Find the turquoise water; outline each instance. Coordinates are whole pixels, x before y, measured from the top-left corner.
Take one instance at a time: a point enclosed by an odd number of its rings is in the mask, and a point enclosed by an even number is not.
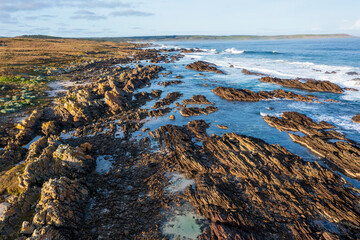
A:
[[[343,87],[352,87],[360,90],[360,75],[349,75],[348,72],[356,72],[360,74],[360,39],[323,39],[319,40],[290,40],[268,41],[225,41],[221,42],[211,41],[157,43],[155,47],[162,48],[182,47],[189,48],[201,48],[203,52],[186,54],[181,60],[172,64],[162,64],[172,75],[161,77],[153,82],[151,86],[140,90],[151,91],[151,89],[160,89],[164,91],[161,97],[165,97],[169,92],[180,91],[184,96],[179,100],[188,99],[197,94],[205,95],[208,100],[215,103],[220,110],[211,114],[186,118],[182,117],[176,109],[167,115],[147,122],[143,127],[154,130],[163,125],[169,124],[184,125],[195,119],[202,119],[211,124],[208,133],[221,135],[227,131],[259,138],[271,144],[278,144],[309,161],[321,161],[306,148],[292,142],[287,133],[276,130],[263,121],[263,116],[268,114],[278,116],[285,111],[296,111],[306,115],[317,121],[326,121],[336,126],[336,130],[341,132],[354,141],[360,142],[360,125],[351,121],[352,117],[360,112],[360,92],[347,91],[343,94],[321,93],[282,88],[301,94],[311,94],[316,96],[321,100],[330,98],[338,100],[340,103],[308,103],[283,100],[276,100],[256,102],[231,102],[224,100],[212,93],[213,88],[220,86],[249,89],[253,91],[265,90],[282,89],[281,86],[260,82],[258,76],[250,76],[240,73],[243,68],[268,74],[275,77],[292,78],[314,78],[318,80],[329,80]],[[204,60],[215,64],[228,74],[222,75],[207,72],[202,76],[197,72],[185,68],[186,64],[191,63],[197,60]],[[156,84],[159,82],[171,80],[178,74],[184,75],[183,84],[169,86],[165,88]],[[218,124],[229,126],[227,130],[217,128]],[[175,115],[175,121],[168,119],[169,114]],[[147,104],[144,108],[150,108],[154,103],[154,101]],[[359,187],[359,182],[348,179],[355,185]],[[337,72],[332,74],[326,72]]]

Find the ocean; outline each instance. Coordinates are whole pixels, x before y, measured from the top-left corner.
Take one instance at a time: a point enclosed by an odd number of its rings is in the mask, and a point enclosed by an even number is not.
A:
[[[323,162],[306,148],[293,142],[287,133],[278,131],[264,122],[263,116],[268,115],[281,116],[282,112],[289,111],[295,111],[306,115],[316,121],[325,121],[334,125],[338,131],[354,141],[360,142],[360,124],[354,122],[350,119],[360,112],[360,91],[346,91],[342,94],[312,92],[296,89],[285,88],[274,84],[259,82],[259,76],[249,75],[244,75],[241,71],[245,69],[282,78],[312,78],[318,80],[328,80],[344,87],[360,89],[360,40],[356,38],[349,39],[324,39],[257,41],[197,41],[157,42],[151,47],[160,48],[199,48],[202,52],[186,53],[184,58],[172,64],[162,64],[174,76],[179,74],[183,76],[183,84],[169,86],[165,88],[154,83],[146,90],[159,89],[164,91],[162,96],[175,91],[181,92],[184,96],[178,100],[189,99],[194,95],[201,94],[214,103],[220,110],[212,114],[185,118],[181,117],[179,112],[170,113],[176,116],[176,121],[169,120],[167,115],[145,123],[144,127],[153,130],[165,124],[185,125],[189,121],[196,119],[203,119],[211,124],[208,133],[220,135],[226,132],[230,132],[259,138],[271,144],[279,144],[308,161],[318,161],[325,166],[327,162]],[[230,87],[255,91],[281,89],[301,94],[311,94],[322,100],[331,98],[340,101],[336,103],[331,102],[319,103],[300,102],[285,100],[275,100],[255,102],[229,102],[215,95],[211,90],[218,86]],[[197,72],[185,68],[186,65],[198,60],[203,60],[217,65],[226,75],[205,72],[203,77]],[[164,76],[156,81],[173,80],[173,76]],[[345,177],[356,186],[360,187],[359,182]],[[226,130],[217,128],[218,124],[229,126]],[[359,75],[351,75],[350,72],[355,72]],[[154,102],[148,102],[148,108]]]

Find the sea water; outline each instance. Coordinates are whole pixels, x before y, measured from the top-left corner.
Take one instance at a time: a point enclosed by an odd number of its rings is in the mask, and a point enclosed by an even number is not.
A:
[[[286,132],[280,132],[276,129],[271,127],[263,120],[263,116],[268,115],[280,117],[284,111],[295,111],[306,115],[317,121],[326,121],[334,125],[337,131],[344,133],[347,137],[360,143],[360,124],[352,122],[351,118],[360,112],[360,92],[352,91],[346,91],[342,94],[312,92],[296,89],[285,88],[271,83],[263,83],[259,81],[259,76],[245,75],[241,72],[243,68],[275,77],[288,78],[312,78],[318,80],[328,80],[344,87],[356,88],[360,90],[360,39],[321,39],[299,40],[255,41],[229,41],[161,42],[156,43],[151,47],[160,48],[199,48],[202,52],[188,53],[181,60],[168,64],[159,64],[173,73],[151,81],[153,84],[137,91],[163,90],[162,99],[169,93],[177,91],[184,94],[177,102],[187,99],[199,94],[203,95],[220,110],[212,114],[189,117],[181,117],[179,109],[175,108],[163,117],[145,119],[143,128],[148,128],[152,131],[167,124],[182,126],[193,120],[200,119],[204,120],[211,125],[206,133],[221,135],[228,132],[259,138],[270,144],[278,144],[286,148],[291,152],[310,162],[317,161],[324,167],[328,167],[327,163],[320,159],[306,148],[293,142]],[[253,102],[234,102],[223,100],[211,91],[217,86],[232,87],[242,89],[246,88],[253,91],[282,89],[300,94],[311,94],[319,98],[322,103],[310,102],[300,102],[276,99],[267,101]],[[197,224],[196,213],[191,209],[185,214],[179,214],[175,213],[163,227],[163,232],[173,236],[188,239],[195,239],[200,233],[200,225]],[[205,72],[201,73],[186,69],[185,65],[199,60],[207,61],[216,65],[227,75]],[[174,80],[176,75],[182,75],[183,84],[176,84],[165,87],[157,84],[160,82]],[[360,182],[345,176],[336,171],[341,176],[345,178],[351,186],[359,188]],[[150,110],[157,100],[153,100],[147,103],[143,108]],[[173,181],[183,183],[184,179],[175,174]],[[336,104],[322,101],[330,98],[337,100]],[[225,125],[229,129],[220,129],[216,125]],[[168,119],[169,115],[175,115],[175,120]],[[143,136],[149,136],[149,132],[144,133],[140,130]],[[355,72],[359,75],[353,75],[348,72]],[[174,103],[169,107],[175,107]]]
[[[360,124],[352,122],[351,118],[360,112],[360,91],[346,91],[342,94],[312,92],[281,87],[275,84],[259,82],[259,76],[241,74],[243,68],[281,78],[311,78],[319,80],[328,80],[344,87],[360,89],[360,38],[352,38],[350,39],[310,39],[306,40],[246,41],[185,41],[156,43],[151,47],[160,48],[199,48],[202,52],[186,53],[185,57],[176,62],[168,64],[160,64],[173,73],[167,76],[161,76],[146,87],[140,91],[162,90],[162,98],[171,92],[178,91],[184,95],[177,102],[190,98],[194,95],[202,94],[218,108],[217,112],[211,114],[191,117],[182,117],[176,108],[168,114],[156,119],[146,119],[143,128],[150,128],[150,132],[166,124],[182,126],[195,119],[202,119],[209,123],[210,127],[206,132],[219,135],[228,132],[259,138],[270,144],[278,144],[308,161],[321,161],[317,156],[313,154],[306,148],[293,142],[286,132],[280,132],[276,129],[269,126],[263,119],[263,115],[281,116],[282,112],[289,111],[295,111],[306,115],[317,121],[326,121],[334,125],[337,131],[344,133],[347,137],[360,143]],[[212,90],[218,86],[244,88],[254,91],[282,89],[300,94],[311,94],[319,98],[322,103],[299,102],[287,100],[275,100],[255,102],[232,102],[224,100],[214,94]],[[202,77],[198,72],[186,69],[186,65],[198,60],[203,60],[216,64],[226,75],[206,72],[202,72]],[[159,82],[174,80],[180,73],[183,83],[163,87]],[[150,110],[156,99],[143,106]],[[322,101],[331,98],[340,102],[330,103]],[[216,125],[225,125],[229,129],[219,129]],[[174,115],[176,120],[169,120],[168,115]],[[349,72],[355,72],[359,75],[350,75]],[[169,106],[174,108],[174,103]]]

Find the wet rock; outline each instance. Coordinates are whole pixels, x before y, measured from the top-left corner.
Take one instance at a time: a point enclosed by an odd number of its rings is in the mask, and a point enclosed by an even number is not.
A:
[[[190,99],[186,99],[182,101],[182,104],[186,105],[189,104],[201,104],[208,105],[206,104],[214,105],[214,103],[210,102],[205,96],[201,95],[195,95]]]
[[[266,75],[261,73],[250,71],[246,69],[242,69],[242,73],[246,75],[251,75],[262,76],[266,76]]]
[[[295,142],[303,145],[319,156],[325,159],[345,173],[347,175],[355,178],[360,179],[360,148],[357,144],[345,138],[343,134],[333,130],[327,130],[335,127],[324,121],[317,123],[308,117],[304,115],[294,112],[284,112],[282,118],[279,118],[271,116],[264,116],[264,121],[268,123],[272,127],[274,127],[280,131],[302,132],[306,136],[300,136],[295,134],[289,133],[290,138]]]
[[[217,125],[218,128],[223,129],[228,129],[228,127],[224,125]]]
[[[182,96],[182,94],[178,92],[171,92],[173,93],[169,93],[165,98],[160,100],[153,105],[152,108],[155,109],[167,106],[173,103]]]
[[[344,88],[344,90],[351,91],[356,91],[356,92],[360,90],[353,88]]]
[[[152,110],[148,112],[148,116],[151,117],[158,117],[163,116],[167,114],[171,111],[171,109],[167,107],[168,108],[164,108]]]
[[[343,89],[339,86],[329,81],[322,81],[311,79],[284,79],[268,77],[264,77],[259,80],[262,82],[268,83],[272,83],[283,86],[284,87],[302,89],[310,91],[328,92],[339,93],[343,93]]]
[[[209,106],[205,108],[191,107],[186,107],[180,110],[180,113],[183,117],[198,116],[202,114],[207,115],[211,113],[215,112],[219,109],[217,107]]]
[[[360,74],[356,72],[347,72],[346,74],[351,76],[358,75]]]
[[[329,72],[331,71],[326,71],[325,74],[336,74],[338,72],[334,71]]]
[[[159,83],[159,85],[163,85],[165,87],[170,86],[168,85],[179,84],[184,83],[180,80],[174,80],[176,81],[171,81],[163,82]]]
[[[222,87],[218,87],[212,90],[217,95],[226,100],[233,101],[241,101],[254,102],[271,99],[278,98],[293,100],[297,101],[312,102],[317,98],[314,96],[309,95],[305,96],[291,92],[289,92],[279,89],[280,90],[267,91],[253,92],[247,89],[239,89]]]
[[[176,76],[175,77],[175,78],[180,79],[184,78],[183,77],[182,75],[178,75]]]
[[[203,61],[198,61],[187,65],[186,68],[191,70],[200,71],[214,72],[220,74],[225,74],[224,72],[216,68],[216,65]]]
[[[174,115],[170,115],[169,118],[171,120],[175,120],[175,116]]]
[[[360,123],[360,114],[356,114],[353,118],[352,116],[352,121],[358,123]]]

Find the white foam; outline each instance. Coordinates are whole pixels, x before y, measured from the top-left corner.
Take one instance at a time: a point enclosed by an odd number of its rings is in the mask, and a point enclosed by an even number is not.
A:
[[[350,119],[354,116],[347,115],[349,116],[336,116],[336,117],[324,115],[316,115],[314,116],[317,121],[325,121],[334,124],[334,125],[344,129],[347,130],[356,131],[360,133],[360,124],[354,122]]]
[[[313,79],[332,82],[342,87],[354,88],[360,90],[360,80],[358,80],[353,76],[347,74],[347,72],[360,72],[360,68],[347,66],[338,66],[319,64],[307,61],[302,62],[298,61],[293,61],[278,59],[277,60],[265,58],[249,58],[243,57],[241,53],[247,52],[233,48],[228,48],[222,53],[237,53],[230,57],[224,58],[224,55],[214,54],[210,52],[192,54],[191,56],[187,56],[195,59],[199,59],[210,62],[223,67],[228,68],[229,64],[234,66],[235,69],[248,69],[248,70],[265,74],[275,77],[294,79],[295,78],[311,78]],[[360,92],[346,91],[343,95],[343,99],[347,100],[360,101]],[[337,73],[331,74],[327,74],[334,71]]]
[[[242,54],[246,51],[242,50],[239,50],[235,48],[229,48],[224,51],[225,53],[238,54]]]

